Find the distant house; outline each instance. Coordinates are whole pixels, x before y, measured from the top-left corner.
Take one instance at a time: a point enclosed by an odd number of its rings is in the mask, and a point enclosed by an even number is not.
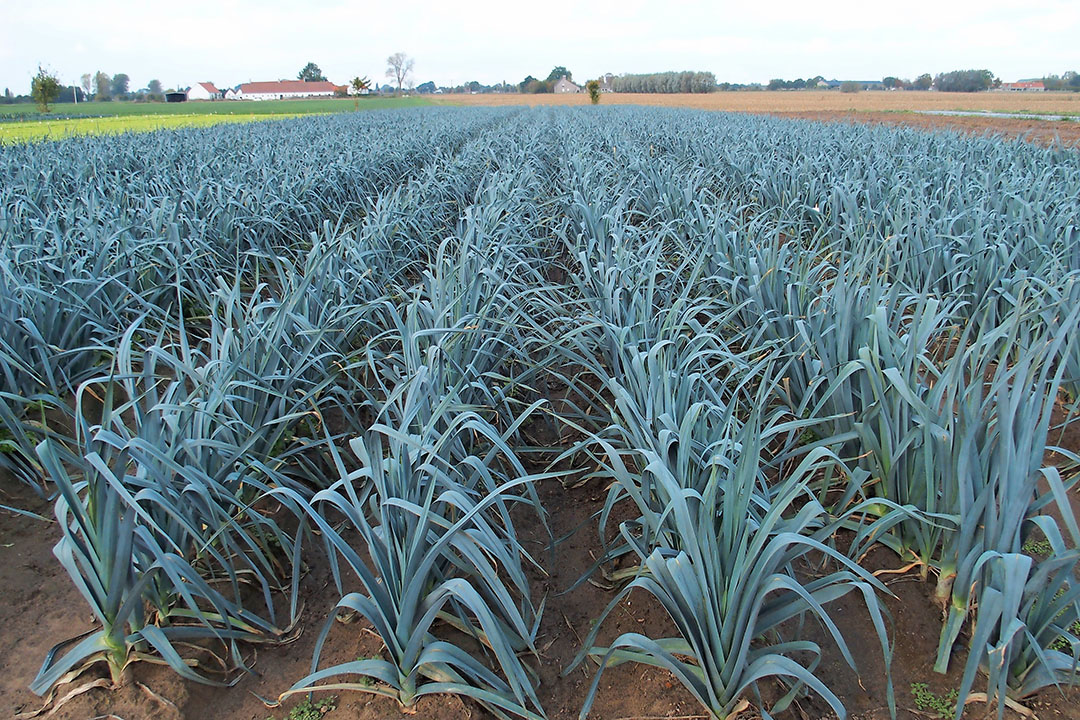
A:
[[[199,82],[192,85],[187,91],[187,100],[217,100],[222,98],[222,93],[210,82]]]
[[[579,93],[582,89],[565,77],[561,77],[553,86],[553,92],[557,94],[562,93]]]
[[[238,96],[239,86],[229,89],[224,92],[223,96],[225,100],[235,100],[239,99]]]
[[[334,97],[336,86],[331,82],[323,81],[282,80],[280,81],[250,82],[241,84],[233,94],[233,99],[242,100],[274,100],[313,97]]]
[[[1046,90],[1044,83],[1040,80],[1021,80],[1013,83],[1004,83],[1000,86],[1002,90],[1016,92],[1042,92]]]
[[[614,92],[614,83],[615,75],[611,73],[607,73],[597,78],[600,86],[600,91],[604,93]]]
[[[882,80],[877,80],[862,81],[850,80],[841,81],[835,79],[831,80],[824,80],[817,83],[816,87],[827,89],[839,89],[845,83],[853,83],[863,90],[884,90],[885,88]]]

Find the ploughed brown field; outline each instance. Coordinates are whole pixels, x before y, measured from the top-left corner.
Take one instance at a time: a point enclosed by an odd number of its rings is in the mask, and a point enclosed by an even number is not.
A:
[[[998,133],[1011,137],[1022,137],[1046,144],[1059,140],[1066,145],[1080,145],[1080,93],[1011,92],[954,93],[907,91],[871,91],[849,94],[832,91],[746,91],[703,94],[604,94],[600,103],[669,106],[728,112],[758,113],[823,121],[863,122],[950,129],[979,134]],[[441,96],[437,102],[458,105],[589,105],[587,94],[465,94]],[[968,111],[1074,115],[1068,120],[923,115],[919,111]]]

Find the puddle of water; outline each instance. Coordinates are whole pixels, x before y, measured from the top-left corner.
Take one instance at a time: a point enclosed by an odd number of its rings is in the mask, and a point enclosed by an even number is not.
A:
[[[940,110],[923,110],[915,112],[927,115],[950,116],[966,116],[1000,118],[1021,119],[1056,121],[1063,121],[1080,120],[1080,118],[1062,115],[1041,115],[987,111]]]

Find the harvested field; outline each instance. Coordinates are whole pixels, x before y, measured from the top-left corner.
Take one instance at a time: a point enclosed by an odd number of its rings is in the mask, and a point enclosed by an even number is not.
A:
[[[746,91],[703,94],[647,94],[619,93],[603,94],[602,104],[650,105],[734,112],[769,113],[804,112],[904,112],[928,110],[958,110],[1080,115],[1080,93],[1008,93],[1004,92],[954,93],[908,91],[898,92],[873,91],[847,94],[836,91]],[[589,101],[587,94],[479,94],[475,95],[447,95],[433,98],[436,102],[459,105],[588,105]]]

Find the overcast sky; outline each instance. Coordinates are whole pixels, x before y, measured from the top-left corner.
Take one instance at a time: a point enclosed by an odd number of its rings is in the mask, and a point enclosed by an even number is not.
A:
[[[604,73],[649,72],[684,69],[713,71],[719,80],[744,83],[822,75],[827,78],[868,80],[890,75],[907,78],[956,69],[987,68],[1006,81],[1080,68],[1080,0],[910,0],[888,3],[865,0],[732,2],[728,1],[625,0],[578,3],[555,0],[539,3],[402,0],[383,3],[325,0],[189,0],[175,3],[117,0],[0,0],[0,85],[25,94],[39,63],[55,71],[65,84],[75,84],[85,72],[128,73],[134,90],[157,78],[168,88],[208,80],[226,88],[247,81],[293,78],[308,61],[316,62],[330,80],[342,84],[359,74],[385,83],[386,56],[401,50],[415,59],[415,83],[433,80],[438,84],[518,82],[530,74],[543,78],[555,65],[565,65],[579,81]]]

